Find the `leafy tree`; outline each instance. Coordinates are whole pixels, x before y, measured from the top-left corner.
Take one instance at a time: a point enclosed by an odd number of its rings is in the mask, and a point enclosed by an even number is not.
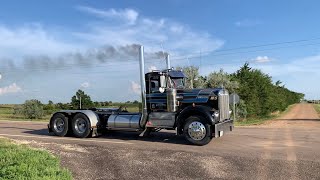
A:
[[[281,86],[281,81],[277,81],[274,85],[272,82],[272,77],[264,73],[260,70],[251,68],[247,62],[235,73],[231,75],[233,79],[239,82],[239,88],[237,91],[241,99],[243,99],[246,103],[246,105],[248,116],[263,116],[268,115],[272,112],[285,110],[289,105],[295,103],[300,102],[301,97],[303,97],[303,94],[296,93],[289,90],[283,86]]]
[[[53,101],[49,100],[48,103],[48,105],[53,105],[54,104]]]
[[[59,103],[56,104],[56,108],[61,109],[69,109],[69,105],[64,103],[59,102]]]
[[[38,100],[34,99],[30,100],[27,100],[22,106],[22,113],[26,118],[31,119],[38,119],[42,117],[43,117],[44,114],[43,107],[42,103]]]
[[[247,115],[247,108],[244,100],[240,99],[239,103],[236,108],[236,113],[237,119],[246,119]]]
[[[232,81],[230,75],[227,74],[229,73],[224,72],[223,69],[220,69],[220,71],[211,73],[208,75],[207,82],[207,87],[214,88],[219,87],[223,87],[230,91],[231,92],[235,92],[235,90],[239,87],[239,83],[236,81]]]
[[[89,95],[85,94],[85,92],[79,89],[76,93],[76,95],[74,95],[71,99],[71,104],[74,109],[79,109],[80,107],[80,100],[81,102],[81,107],[82,109],[86,109],[92,107],[93,105],[93,103]]]
[[[178,70],[182,70],[186,76],[187,77],[186,82],[186,87],[189,88],[200,88],[204,87],[205,82],[205,78],[200,76],[199,73],[199,67],[193,66],[188,66],[184,67],[179,67],[175,68]]]
[[[13,115],[16,115],[23,114],[23,112],[22,105],[14,105],[13,110]]]
[[[48,111],[55,109],[55,107],[53,101],[49,100],[47,105],[44,105],[44,110],[50,110]]]

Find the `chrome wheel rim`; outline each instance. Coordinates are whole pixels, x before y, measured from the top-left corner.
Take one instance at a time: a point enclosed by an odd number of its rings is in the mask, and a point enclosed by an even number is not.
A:
[[[61,131],[62,133],[65,127],[64,126],[65,124],[63,119],[62,118],[59,118],[55,119],[54,123],[54,127],[55,131],[60,133]]]
[[[204,125],[201,122],[195,121],[191,123],[188,127],[188,133],[190,137],[194,140],[202,140],[206,135],[206,129]]]
[[[79,118],[77,119],[76,119],[75,123],[75,127],[76,131],[80,133],[84,133],[85,132],[87,128],[87,124],[86,120],[82,119],[83,118]]]

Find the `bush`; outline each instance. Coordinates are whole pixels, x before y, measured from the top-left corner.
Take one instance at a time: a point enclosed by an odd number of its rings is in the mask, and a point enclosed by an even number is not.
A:
[[[239,104],[237,105],[236,112],[237,119],[246,119],[247,115],[247,111],[246,108],[247,108],[244,100],[240,100]]]
[[[23,114],[23,110],[22,105],[14,105],[13,110],[13,115],[18,115]]]
[[[44,112],[42,103],[38,100],[34,99],[30,100],[27,100],[22,106],[22,113],[26,118],[31,119],[38,119],[43,117],[44,116]]]

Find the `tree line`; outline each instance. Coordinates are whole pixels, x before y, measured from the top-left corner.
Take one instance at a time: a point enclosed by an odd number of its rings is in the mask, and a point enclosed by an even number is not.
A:
[[[258,69],[255,69],[249,66],[249,63],[245,63],[240,69],[233,73],[227,73],[222,70],[218,71],[212,72],[206,76],[199,76],[199,68],[194,66],[181,67],[177,68],[182,70],[187,77],[186,84],[187,88],[209,88],[224,87],[231,93],[237,93],[240,97],[240,102],[238,106],[237,116],[241,118],[252,117],[263,117],[277,111],[284,111],[289,105],[300,102],[304,98],[304,94],[292,91],[286,88],[281,81],[276,81],[274,84],[271,76]]]
[[[72,109],[79,109],[80,107],[80,101],[81,103],[81,108],[83,109],[87,109],[95,107],[108,107],[112,106],[117,107],[125,105],[128,106],[139,106],[140,103],[137,100],[133,101],[128,101],[124,103],[121,103],[109,101],[92,101],[90,96],[84,92],[85,91],[79,89],[75,94],[75,95],[71,97],[71,101],[67,103],[54,103],[53,101],[49,100],[47,104],[45,104],[40,101],[36,99],[27,100],[21,105],[15,105],[13,108],[13,115],[22,115],[26,118],[31,119],[40,119],[46,115],[49,115],[59,110]]]

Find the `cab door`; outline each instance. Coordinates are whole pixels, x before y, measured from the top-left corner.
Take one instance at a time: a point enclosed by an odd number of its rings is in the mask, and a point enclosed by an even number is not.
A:
[[[166,90],[164,93],[160,93],[159,89],[160,85],[160,80],[159,76],[154,76],[156,77],[150,77],[147,91],[147,105],[150,112],[165,112],[167,109],[167,103]]]

